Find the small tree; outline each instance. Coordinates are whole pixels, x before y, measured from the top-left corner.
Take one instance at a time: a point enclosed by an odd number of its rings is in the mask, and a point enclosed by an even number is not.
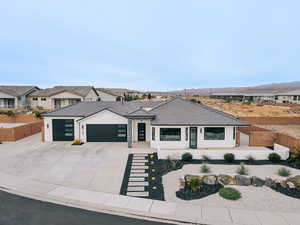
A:
[[[149,101],[152,97],[151,93],[148,93],[147,99],[148,97]]]
[[[122,97],[121,96],[117,96],[116,101],[121,101],[122,99]]]

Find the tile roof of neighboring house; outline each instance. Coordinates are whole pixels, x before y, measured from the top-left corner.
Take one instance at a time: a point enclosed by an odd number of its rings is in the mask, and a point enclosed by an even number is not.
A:
[[[224,125],[233,126],[245,126],[250,125],[237,119],[231,115],[214,109],[210,107],[179,98],[174,98],[165,102],[154,102],[150,101],[146,102],[139,101],[125,102],[81,102],[50,113],[46,113],[42,116],[56,117],[55,116],[87,117],[103,110],[107,109],[118,114],[125,116],[143,116],[150,115],[156,117],[150,124],[157,125],[195,125],[226,126]],[[149,111],[146,111],[140,108],[153,108]]]
[[[275,94],[278,96],[283,96],[296,95],[300,95],[300,89],[291,91],[287,92]]]
[[[68,92],[84,97],[93,89],[95,88],[91,86],[56,86],[52,88],[50,88],[42,89],[31,94],[30,96],[33,97],[50,97],[57,94],[64,92]]]
[[[36,89],[40,89],[36,86],[13,86],[5,85],[1,85],[0,88],[0,92],[2,92],[15,97],[18,97],[26,94],[32,90]]]
[[[98,91],[100,91],[110,95],[116,96],[120,96],[107,89],[103,88],[94,88]]]

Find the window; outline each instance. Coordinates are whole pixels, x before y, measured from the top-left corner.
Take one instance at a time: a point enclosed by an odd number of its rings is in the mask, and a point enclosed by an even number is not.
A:
[[[41,98],[41,101],[46,101],[46,98]]]
[[[39,99],[35,97],[31,99],[34,101],[37,101]]]
[[[180,141],[181,139],[181,128],[160,128],[160,141]]]
[[[236,133],[236,127],[233,127],[233,139],[235,139]]]
[[[225,128],[223,127],[205,127],[204,130],[204,140],[224,140],[225,138]]]
[[[155,127],[152,127],[152,140],[155,141]]]
[[[185,132],[185,140],[188,141],[188,127],[186,127]]]
[[[296,101],[297,100],[297,96],[293,96],[293,100]]]

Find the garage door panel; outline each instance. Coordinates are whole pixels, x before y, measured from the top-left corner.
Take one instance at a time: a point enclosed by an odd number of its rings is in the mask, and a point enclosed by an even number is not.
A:
[[[90,142],[126,142],[127,140],[127,124],[88,124],[87,127],[87,141]]]
[[[73,141],[74,139],[74,120],[72,119],[53,119],[52,121],[53,137],[53,141]]]

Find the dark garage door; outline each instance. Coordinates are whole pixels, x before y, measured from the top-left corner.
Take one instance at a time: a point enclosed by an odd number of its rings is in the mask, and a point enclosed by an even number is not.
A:
[[[53,141],[70,141],[74,140],[74,120],[72,119],[54,119],[52,120],[53,134]]]
[[[127,140],[127,125],[125,124],[88,124],[87,127],[87,141],[90,142],[126,142]]]

